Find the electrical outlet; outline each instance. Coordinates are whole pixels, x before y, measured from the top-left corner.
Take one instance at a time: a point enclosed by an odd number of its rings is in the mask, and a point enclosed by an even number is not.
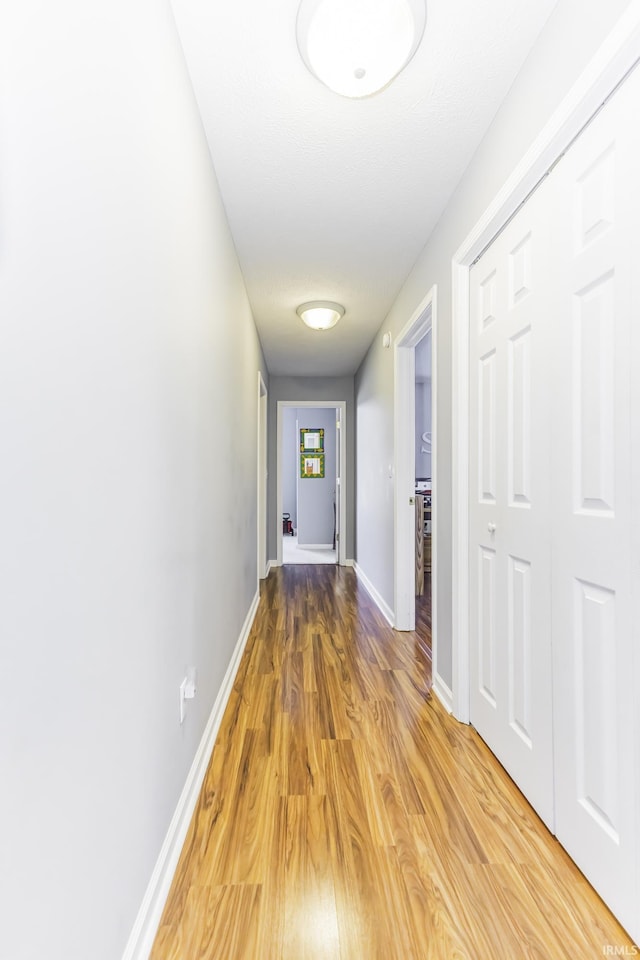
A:
[[[186,672],[186,677],[187,685],[185,691],[185,699],[194,699],[196,692],[196,678],[197,680],[196,669],[194,666],[188,666]]]
[[[186,677],[180,684],[179,699],[179,708],[180,724],[182,724],[184,720],[185,714],[185,705],[186,693],[188,682]]]
[[[196,692],[196,668],[192,666],[187,666],[186,671],[187,675],[180,684],[179,697],[179,705],[180,725],[184,720],[186,709],[186,700],[194,699]]]

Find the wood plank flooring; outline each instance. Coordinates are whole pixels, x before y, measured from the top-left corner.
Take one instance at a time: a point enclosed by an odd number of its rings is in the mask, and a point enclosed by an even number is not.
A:
[[[396,633],[388,626],[350,569],[328,566],[286,566],[273,571],[263,586],[260,606],[223,722],[150,960],[495,960],[596,958],[633,944],[515,787],[473,729],[450,719],[435,697],[430,697],[430,644],[424,635],[427,612],[421,611],[417,633]]]

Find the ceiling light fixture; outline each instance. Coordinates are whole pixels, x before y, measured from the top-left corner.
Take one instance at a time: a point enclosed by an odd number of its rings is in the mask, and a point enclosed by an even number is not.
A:
[[[301,56],[311,73],[333,91],[349,98],[366,97],[383,89],[397,76],[415,54],[423,35],[426,18],[425,0],[346,0],[301,0],[297,20],[297,41]]]
[[[344,307],[336,303],[327,301],[313,301],[302,304],[298,307],[296,312],[307,326],[315,330],[327,330],[334,326],[345,313]]]

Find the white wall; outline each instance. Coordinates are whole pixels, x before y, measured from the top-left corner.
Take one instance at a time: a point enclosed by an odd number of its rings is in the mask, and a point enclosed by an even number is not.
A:
[[[456,251],[626,7],[628,0],[613,0],[605,5],[597,0],[560,0],[434,231],[381,327],[397,336],[431,287],[437,283],[438,396],[436,506],[438,521],[438,669],[446,685],[452,684],[451,613],[451,420],[452,411],[451,342],[451,258]],[[393,350],[382,350],[381,334],[375,338],[355,378],[358,434],[357,563],[389,606],[393,607],[393,480],[388,476],[387,464],[393,461]],[[366,441],[366,436],[377,436],[375,447]]]
[[[261,363],[260,348],[167,0],[57,1],[21,0],[0,9],[0,531],[0,896],[1,912],[0,955],[7,960],[114,960],[121,956],[202,733],[256,589],[256,372]],[[178,723],[178,688],[187,663],[198,668],[199,688],[183,726]]]

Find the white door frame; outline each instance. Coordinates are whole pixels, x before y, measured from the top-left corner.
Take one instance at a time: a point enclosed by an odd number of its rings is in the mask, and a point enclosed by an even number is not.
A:
[[[469,269],[612,93],[640,58],[640,0],[633,0],[523,158],[453,257],[452,269],[452,539],[452,686],[454,715],[463,722],[469,722],[470,662],[469,626],[469,315]]]
[[[282,566],[282,431],[283,407],[341,409],[341,427],[339,431],[340,454],[341,474],[339,486],[341,528],[337,548],[337,560],[340,565],[346,565],[346,539],[347,515],[346,494],[347,478],[346,437],[347,430],[346,421],[346,401],[329,400],[318,400],[292,401],[278,400],[277,405],[277,439],[276,524],[277,566]]]
[[[268,445],[267,440],[267,426],[268,398],[267,389],[260,371],[258,371],[257,422],[257,571],[258,587],[260,579],[264,579],[268,576],[267,553],[267,483],[268,479],[267,458]]]
[[[431,445],[432,503],[432,640],[433,674],[436,678],[437,648],[437,519],[438,501],[436,493],[437,459],[437,325],[436,321],[437,289],[434,285],[416,309],[397,337],[394,346],[394,408],[395,412],[394,439],[395,482],[394,491],[394,625],[397,630],[413,630],[415,626],[415,507],[411,502],[415,494],[415,348],[428,332],[432,331],[432,441]]]

